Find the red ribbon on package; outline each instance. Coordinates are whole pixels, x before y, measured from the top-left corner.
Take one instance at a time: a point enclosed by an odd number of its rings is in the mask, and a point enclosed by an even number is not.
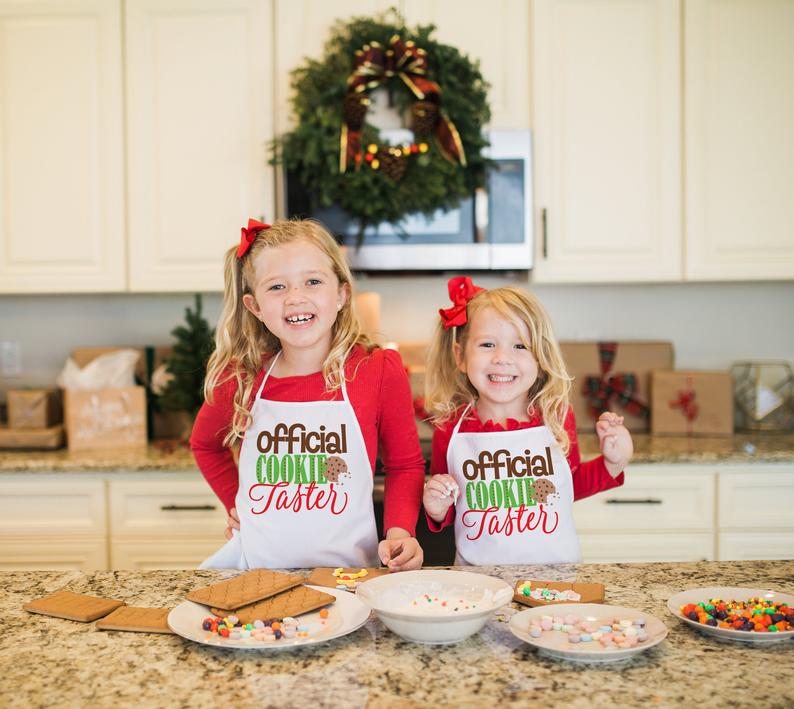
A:
[[[670,409],[679,408],[687,421],[687,431],[688,435],[692,435],[693,429],[693,423],[699,414],[699,404],[695,401],[696,393],[694,388],[692,375],[687,375],[686,384],[686,389],[678,391],[678,398],[669,402]]]
[[[362,93],[374,90],[394,76],[398,76],[406,85],[418,100],[426,100],[439,105],[439,119],[434,130],[434,136],[440,152],[450,162],[466,165],[465,152],[458,132],[454,124],[440,107],[441,87],[426,77],[428,66],[426,50],[416,46],[413,41],[404,41],[395,34],[390,41],[388,49],[384,49],[380,43],[373,41],[355,52],[352,72],[347,80],[349,94]],[[361,152],[362,129],[354,130],[343,121],[340,142],[340,171],[342,174]]]
[[[600,370],[600,376],[589,376],[585,378],[582,391],[588,402],[593,418],[597,419],[601,413],[608,410],[610,401],[614,400],[618,403],[629,413],[633,415],[648,418],[650,414],[649,408],[634,396],[638,389],[636,376],[632,373],[611,373],[619,343],[613,342],[598,343]]]

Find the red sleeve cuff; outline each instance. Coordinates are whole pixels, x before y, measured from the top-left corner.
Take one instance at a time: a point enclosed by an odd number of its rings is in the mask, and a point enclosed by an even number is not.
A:
[[[427,521],[428,527],[431,532],[439,532],[454,523],[455,515],[455,507],[453,503],[448,510],[444,519],[440,522],[436,521],[428,515],[425,510],[425,517]]]

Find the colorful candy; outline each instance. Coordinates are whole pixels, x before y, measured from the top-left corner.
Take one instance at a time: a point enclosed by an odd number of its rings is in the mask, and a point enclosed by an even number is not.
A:
[[[551,603],[567,601],[577,601],[581,600],[581,595],[570,589],[562,591],[550,588],[540,587],[533,589],[530,581],[525,581],[518,587],[517,591],[523,595],[542,602]]]
[[[271,642],[282,638],[289,639],[309,637],[309,625],[299,625],[295,618],[287,617],[280,619],[256,620],[252,623],[242,624],[237,617],[231,615],[224,618],[212,617],[205,618],[202,623],[202,629],[209,632],[231,640],[251,639],[264,642]]]
[[[540,638],[544,632],[552,632],[557,631],[566,634],[568,643],[575,645],[591,643],[597,644],[586,649],[593,649],[610,650],[631,648],[646,641],[648,637],[645,627],[645,618],[639,618],[635,620],[614,618],[608,623],[597,625],[590,620],[586,620],[573,615],[559,616],[544,615],[539,619],[534,617],[530,623],[529,633],[532,638]]]
[[[749,632],[782,632],[794,630],[794,610],[785,603],[774,603],[772,600],[757,597],[742,601],[726,601],[716,598],[695,604],[691,603],[681,606],[680,611],[685,618],[709,626]]]

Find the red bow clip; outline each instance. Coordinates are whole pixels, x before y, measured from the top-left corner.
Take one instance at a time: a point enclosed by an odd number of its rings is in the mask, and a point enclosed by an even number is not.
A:
[[[448,280],[448,294],[454,306],[446,309],[440,309],[439,313],[442,319],[444,328],[448,329],[452,327],[461,326],[467,324],[467,303],[479,293],[485,291],[485,289],[475,286],[470,277],[456,277]]]
[[[247,228],[242,226],[240,244],[236,254],[238,259],[243,257],[249,250],[259,231],[269,229],[271,225],[262,223],[256,220],[249,218]]]

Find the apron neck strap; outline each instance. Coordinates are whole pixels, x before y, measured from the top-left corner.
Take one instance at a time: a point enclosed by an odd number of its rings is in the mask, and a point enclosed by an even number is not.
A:
[[[271,373],[282,351],[280,349],[272,359],[255,397],[254,401],[257,401],[261,397],[265,384]],[[344,401],[348,403],[348,399],[343,366],[340,376],[340,385],[342,396]]]
[[[461,426],[462,422],[473,407],[473,403],[470,402],[464,410],[462,414],[458,420],[453,430],[452,436],[458,433]]]

